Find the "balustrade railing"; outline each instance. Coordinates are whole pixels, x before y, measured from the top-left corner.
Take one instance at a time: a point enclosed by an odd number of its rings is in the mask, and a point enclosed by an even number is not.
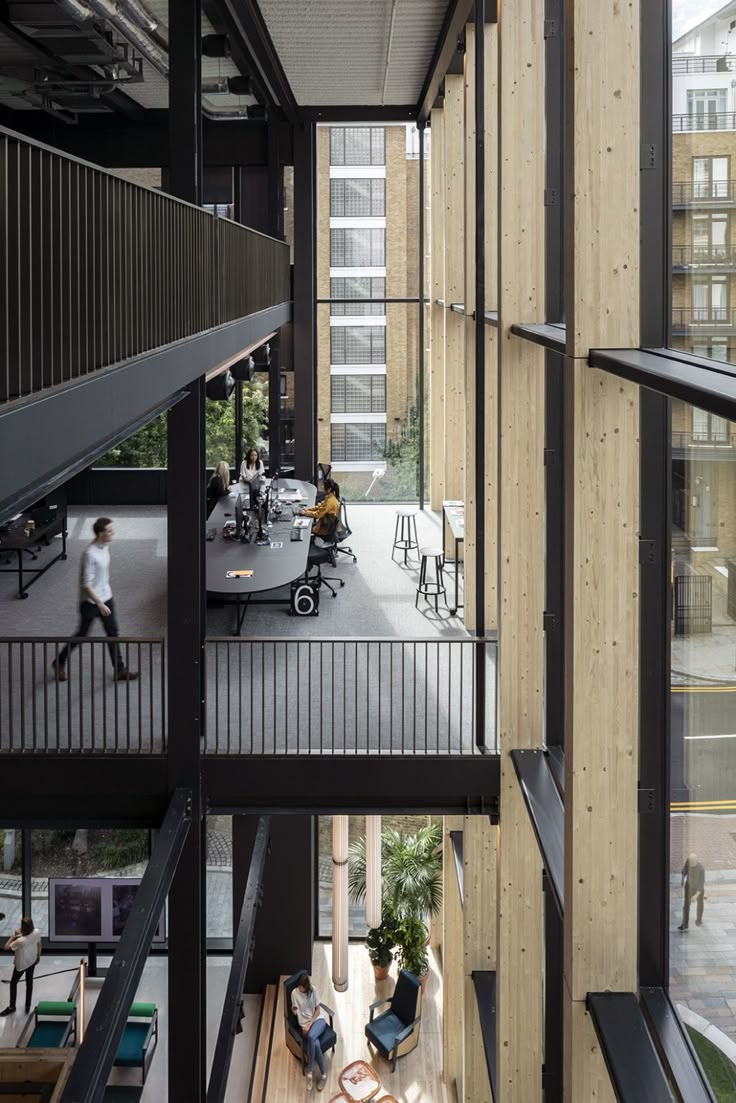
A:
[[[689,246],[673,246],[673,268],[683,268],[692,266],[733,267],[736,263],[736,246],[727,245]]]
[[[708,180],[704,181],[674,181],[672,185],[672,200],[673,206],[682,206],[704,202],[712,203],[720,201],[725,202],[733,202],[736,198],[736,182],[732,180]]]
[[[0,218],[4,227],[0,271],[0,401],[7,401],[81,378],[93,371],[290,300],[288,245],[158,191],[132,183],[119,176],[0,128]]]
[[[673,308],[672,317],[672,328],[674,333],[684,332],[693,327],[733,328],[736,323],[736,311],[731,307],[703,307]]]
[[[673,133],[687,132],[732,130],[736,129],[736,112],[691,112],[684,114],[676,114],[672,115],[673,127]]]

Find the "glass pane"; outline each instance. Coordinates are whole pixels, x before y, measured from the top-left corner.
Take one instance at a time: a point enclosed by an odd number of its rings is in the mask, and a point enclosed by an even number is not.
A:
[[[705,355],[736,364],[736,313],[730,287],[736,276],[736,192],[732,176],[732,155],[736,148],[736,87],[732,84],[736,67],[735,38],[731,24],[734,15],[713,0],[695,9],[689,0],[673,0],[672,134],[672,347],[689,352],[705,349]],[[714,337],[723,340],[716,353]]]
[[[207,821],[207,836],[206,883],[207,938],[233,938],[232,889],[232,818],[228,816],[208,816]]]
[[[730,1081],[736,1086],[736,1068],[729,1059],[736,1033],[736,1000],[733,983],[736,972],[736,944],[731,936],[736,888],[736,446],[736,426],[704,410],[672,400],[671,721],[671,830],[668,887],[670,899],[670,992],[692,1038],[707,1074],[717,1066],[719,1079],[711,1078],[717,1098],[729,1098],[717,1090]]]
[[[4,940],[19,927],[22,916],[22,831],[11,828],[0,828],[0,860],[1,864],[0,882],[0,936]]]

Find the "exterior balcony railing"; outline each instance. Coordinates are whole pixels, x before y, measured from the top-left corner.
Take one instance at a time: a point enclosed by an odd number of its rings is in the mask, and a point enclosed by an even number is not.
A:
[[[290,300],[289,249],[286,244],[155,190],[133,184],[112,173],[0,128],[0,215],[4,229],[0,281],[5,289],[0,297],[0,403],[83,378],[96,371]]]
[[[736,112],[711,112],[678,114],[672,115],[673,127],[673,133],[723,131],[736,130]]]
[[[675,181],[672,185],[672,207],[683,207],[705,203],[731,203],[736,202],[736,180],[712,180],[710,181]]]
[[[673,334],[681,334],[697,328],[723,330],[732,330],[736,324],[736,310],[728,307],[708,307],[696,308],[691,307],[687,308],[673,308],[672,323]]]
[[[736,72],[736,55],[705,55],[697,56],[681,54],[675,54],[672,58],[672,76],[678,76],[695,74]]]
[[[695,246],[673,246],[673,268],[680,269],[699,266],[706,266],[722,268],[731,268],[736,266],[736,246],[726,245],[721,246],[712,245],[703,247]]]
[[[707,448],[731,449],[736,448],[736,435],[725,431],[721,433],[713,433],[681,432],[673,431],[672,436],[672,449]]]

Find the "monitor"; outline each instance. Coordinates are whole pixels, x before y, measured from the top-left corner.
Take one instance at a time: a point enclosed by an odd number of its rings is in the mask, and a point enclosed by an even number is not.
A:
[[[98,877],[94,878],[49,878],[48,892],[49,920],[49,938],[54,941],[77,943],[113,942],[119,940],[131,911],[141,878]],[[165,916],[162,912],[154,938],[154,942],[163,942],[166,936]]]

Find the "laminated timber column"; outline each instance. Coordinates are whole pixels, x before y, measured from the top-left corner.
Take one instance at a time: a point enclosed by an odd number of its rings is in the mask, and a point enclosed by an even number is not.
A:
[[[444,111],[445,115],[445,324],[446,329],[444,402],[445,494],[446,499],[465,499],[465,455],[463,443],[466,431],[465,414],[464,320],[461,315],[449,310],[450,304],[463,302],[465,284],[463,235],[464,231],[464,78],[462,74],[447,74],[445,81]]]
[[[469,24],[466,29],[465,109],[466,119],[465,192],[465,363],[466,433],[464,579],[464,622],[468,631],[476,629],[476,494],[475,415],[476,406],[475,323],[476,258],[475,137],[475,27]],[[497,519],[497,331],[487,324],[484,328],[485,354],[485,386],[484,529],[485,535],[484,564],[484,631],[497,628],[497,552],[496,541]],[[498,40],[496,23],[485,23],[483,40],[484,60],[484,166],[485,234],[484,245],[486,301],[481,310],[495,310],[497,305],[497,225],[498,155],[496,118],[498,109]]]
[[[464,892],[463,915],[464,1023],[464,1064],[463,1081],[464,1103],[492,1103],[488,1070],[472,973],[476,970],[496,970],[496,932],[492,918],[496,912],[496,831],[487,815],[465,816],[463,827],[463,880]]]
[[[543,685],[544,527],[544,358],[541,348],[512,335],[509,327],[517,321],[544,321],[544,0],[505,0],[499,13],[499,315],[498,348],[499,393],[498,544],[499,625],[498,736],[501,767],[497,957],[497,1082],[501,1103],[536,1103],[542,1094],[543,913],[541,860],[510,757],[511,750],[542,747]]]
[[[442,949],[443,1005],[442,1011],[443,1053],[443,1078],[450,1100],[455,1089],[458,1103],[462,1100],[463,1061],[464,971],[463,909],[460,899],[455,869],[453,847],[449,832],[463,829],[463,816],[445,816],[443,822],[443,862]]]
[[[565,417],[565,607],[566,643],[565,736],[564,1097],[567,1102],[612,1100],[614,1095],[585,1004],[588,991],[637,991],[637,865],[639,509],[638,387],[585,366],[589,348],[639,346],[639,1],[592,6],[587,0],[569,0],[565,8],[567,65],[566,171],[566,298],[567,337]]]
[[[434,107],[431,112],[430,147],[431,194],[430,230],[431,252],[431,301],[430,306],[431,334],[429,423],[429,493],[431,510],[440,510],[444,497],[445,451],[444,420],[445,328],[445,309],[436,302],[445,298],[445,253],[444,230],[445,219],[444,196],[444,109]]]

